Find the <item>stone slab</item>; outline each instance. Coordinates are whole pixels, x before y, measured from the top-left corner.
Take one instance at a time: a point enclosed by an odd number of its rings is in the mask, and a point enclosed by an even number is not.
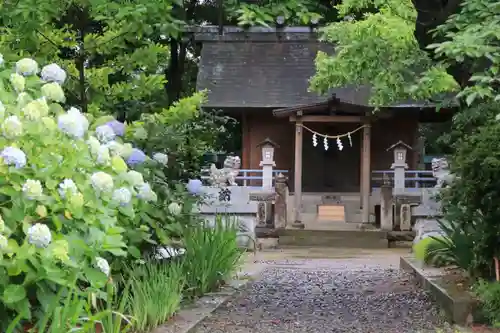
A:
[[[388,243],[387,233],[382,231],[376,230],[310,230],[286,229],[280,231],[279,240],[279,245],[284,246],[324,247],[339,248],[346,248],[373,249],[388,248],[389,244]]]
[[[471,294],[466,292],[453,294],[448,291],[440,284],[440,280],[445,274],[444,270],[439,268],[433,268],[425,267],[414,258],[401,256],[400,261],[400,269],[413,275],[416,281],[423,289],[428,291],[436,302],[443,310],[448,319],[453,323],[464,325],[469,321],[474,311],[475,306],[475,302]]]
[[[255,189],[241,186],[229,186],[223,189],[204,186],[201,190],[202,194],[206,197],[205,204],[201,205],[195,210],[201,213],[209,213],[213,214],[222,213],[257,213],[258,207],[258,203],[250,200],[250,193],[255,191]],[[228,201],[221,201],[220,199],[221,190],[227,190],[229,194]]]

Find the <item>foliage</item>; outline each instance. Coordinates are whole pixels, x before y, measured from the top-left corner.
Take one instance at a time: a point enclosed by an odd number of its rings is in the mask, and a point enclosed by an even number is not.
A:
[[[442,242],[438,241],[432,237],[426,235],[426,237],[413,244],[412,250],[413,250],[414,257],[418,260],[422,262],[436,266],[436,262],[433,259],[429,254],[439,248],[443,247]]]
[[[450,190],[446,192],[443,198],[443,207],[446,219],[454,222],[461,230],[472,229],[468,235],[470,247],[474,257],[468,269],[476,276],[487,277],[493,276],[493,258],[499,255],[500,246],[499,242],[500,228],[497,222],[500,217],[497,207],[497,203],[500,198],[500,144],[498,140],[500,133],[500,123],[496,120],[490,118],[486,123],[463,136],[456,144],[456,152],[453,159],[452,169],[457,177]]]
[[[201,224],[186,229],[182,239],[187,252],[183,255],[183,268],[186,279],[187,296],[198,296],[217,289],[226,278],[235,270],[241,254],[237,244],[237,226],[234,219],[227,215],[217,215],[213,226],[208,226]]]
[[[226,3],[228,13],[230,18],[236,18],[239,26],[252,26],[256,25],[265,26],[274,25],[277,17],[282,15],[286,24],[298,24],[307,25],[313,22],[317,22],[323,17],[323,13],[326,9],[324,5],[320,1],[306,0],[276,0],[260,1],[257,3],[246,3],[235,0],[231,0]]]
[[[131,319],[121,313],[114,310],[112,306],[119,306],[118,311],[124,311],[123,302],[118,303],[110,302],[106,309],[97,311],[93,308],[90,294],[88,300],[81,298],[80,293],[77,286],[73,285],[71,288],[65,287],[61,288],[58,292],[48,303],[41,318],[33,325],[32,330],[38,333],[64,333],[75,331],[86,333],[95,333],[97,325],[101,325],[103,333],[124,333],[129,332]],[[5,333],[24,332],[21,322],[21,315],[20,315],[12,321]],[[111,284],[108,284],[106,297],[110,300],[117,299],[116,290]]]
[[[480,280],[474,287],[474,291],[479,300],[481,304],[481,313],[488,319],[489,323],[494,325],[496,327],[500,327],[500,282],[489,282],[484,280]]]
[[[122,119],[132,119],[140,113],[160,109],[162,104],[158,102],[158,96],[163,94],[165,79],[163,70],[167,60],[168,50],[162,43],[168,36],[178,34],[183,22],[173,18],[171,14],[173,6],[182,2],[176,0],[168,1],[117,1],[113,3],[98,1],[67,0],[60,2],[49,0],[38,1],[22,0],[13,2],[1,2],[0,7],[0,22],[2,22],[0,48],[13,51],[3,55],[8,60],[18,59],[19,55],[30,55],[42,63],[57,62],[68,72],[68,89],[70,93],[67,100],[73,105],[77,105],[84,111],[96,115],[112,110]]]
[[[120,140],[124,125],[109,117],[99,118],[93,123],[75,108],[65,112],[57,101],[64,100],[64,94],[59,84],[64,72],[56,65],[42,69],[43,82],[37,75],[39,64],[27,58],[17,62],[14,71],[9,68],[0,73],[1,129],[0,143],[1,203],[2,219],[0,223],[0,288],[2,315],[8,315],[13,311],[30,319],[33,305],[43,304],[77,276],[78,282],[96,290],[99,298],[103,294],[97,290],[104,286],[110,274],[126,257],[139,258],[141,254],[139,250],[145,244],[156,245],[156,231],[165,227],[141,218],[151,207],[157,196],[140,173],[128,170],[124,158],[130,166],[139,165],[149,159],[143,152]],[[115,262],[114,257],[123,257]],[[94,131],[95,138],[88,130]]]
[[[475,256],[472,251],[475,239],[473,238],[478,235],[471,220],[469,224],[461,224],[455,219],[451,219],[450,222],[443,220],[438,221],[439,226],[444,233],[444,237],[432,236],[430,237],[434,242],[429,243],[426,249],[424,261],[438,267],[441,266],[453,265],[465,270],[473,277],[474,271],[471,270]],[[448,217],[452,217],[449,213]]]
[[[179,309],[185,282],[181,265],[179,262],[172,262],[168,263],[149,260],[144,264],[134,267],[132,271],[128,272],[131,282],[130,294],[128,296],[128,312],[132,314],[135,319],[133,323],[134,331],[141,332],[147,332],[156,327],[166,322]]]
[[[316,61],[316,73],[311,82],[311,89],[320,93],[326,93],[330,89],[353,84],[357,86],[369,85],[373,88],[370,103],[376,106],[387,106],[408,98],[428,99],[446,91],[456,89],[456,82],[445,72],[443,67],[435,65],[424,50],[420,50],[414,35],[416,12],[410,0],[400,1],[384,0],[374,1],[360,1],[352,0],[343,2],[336,6],[340,15],[345,17],[345,21],[335,22],[322,29],[322,39],[336,45],[336,55],[328,55],[319,51]]]

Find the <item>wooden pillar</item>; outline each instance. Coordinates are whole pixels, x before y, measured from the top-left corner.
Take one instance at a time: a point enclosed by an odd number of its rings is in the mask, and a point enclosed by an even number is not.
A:
[[[371,125],[368,119],[364,122],[365,126],[363,129],[363,141],[362,145],[363,149],[362,154],[362,176],[361,180],[362,196],[362,222],[366,223],[370,222],[370,204],[371,180]]]
[[[364,194],[363,187],[363,171],[364,173],[363,164],[363,156],[364,146],[363,139],[361,139],[360,142],[360,170],[359,168],[360,176],[359,180],[360,178],[359,184],[360,184],[359,203],[359,208],[361,209],[363,205],[363,192]]]
[[[292,225],[295,228],[304,228],[304,225],[302,221],[301,210],[302,212],[302,166],[303,160],[302,156],[303,148],[303,134],[302,121],[300,118],[296,120],[295,127],[295,143],[294,166],[294,221]]]

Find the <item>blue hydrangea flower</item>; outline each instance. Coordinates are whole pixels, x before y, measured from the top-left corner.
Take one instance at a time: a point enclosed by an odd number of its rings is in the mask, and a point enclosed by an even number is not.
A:
[[[140,149],[134,148],[131,153],[127,160],[127,164],[131,165],[131,166],[143,163],[147,158],[146,154],[142,151]]]
[[[125,124],[116,120],[114,120],[107,123],[105,124],[108,126],[112,128],[116,136],[123,136],[125,132]]]
[[[110,141],[114,140],[114,139],[116,135],[114,131],[110,126],[106,125],[102,125],[97,127],[95,131],[97,139],[101,142],[104,143],[110,142]]]
[[[25,153],[21,150],[17,148],[13,147],[5,147],[0,154],[0,155],[3,159],[4,163],[8,165],[13,165],[17,168],[22,168],[26,165],[27,161]]]
[[[202,184],[201,180],[197,179],[190,179],[188,182],[187,186],[186,186],[189,193],[195,195],[199,194],[201,190]]]

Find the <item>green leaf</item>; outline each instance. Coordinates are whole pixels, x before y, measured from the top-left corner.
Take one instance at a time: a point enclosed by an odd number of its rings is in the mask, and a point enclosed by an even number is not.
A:
[[[105,286],[108,280],[108,277],[103,273],[99,270],[94,268],[88,267],[83,268],[83,272],[87,280],[91,285],[91,286],[99,289]]]
[[[133,246],[129,246],[128,248],[128,252],[135,258],[137,259],[141,258],[141,253],[139,249],[137,247]]]
[[[12,285],[8,285],[4,291],[3,296],[2,298],[4,302],[8,304],[12,304],[20,301],[26,298],[26,293],[25,289],[22,285],[18,285],[10,284]]]

